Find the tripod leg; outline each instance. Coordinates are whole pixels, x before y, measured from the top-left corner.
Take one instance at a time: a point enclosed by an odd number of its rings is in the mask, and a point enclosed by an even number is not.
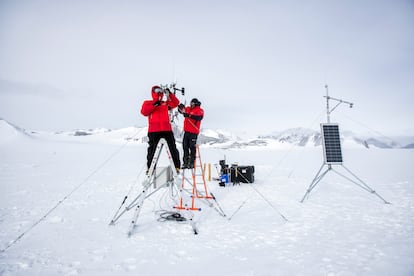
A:
[[[210,192],[211,197],[212,197],[215,202],[217,206],[218,210],[216,210],[221,216],[226,217],[226,216],[225,212],[224,212],[216,198],[213,194],[213,193]]]
[[[126,195],[121,205],[114,216],[109,225],[114,225],[123,214],[131,210],[137,203],[135,202],[139,201],[142,195],[142,193],[136,197],[121,211],[122,206],[125,204],[128,197]],[[154,178],[152,174],[150,174],[144,182],[143,186],[143,190],[149,189],[152,182],[153,184]]]
[[[180,202],[178,206],[173,207],[179,209],[179,213],[184,213],[188,216],[184,216],[189,224],[192,228],[194,234],[197,235],[199,231],[194,220],[193,219],[194,215],[190,210],[191,207],[189,207],[184,203],[189,201],[187,197],[187,201],[184,197],[184,192],[182,183],[179,175],[176,175],[171,183],[171,187],[172,193],[174,189],[178,190],[176,191],[179,195]],[[184,173],[182,177],[184,178]]]
[[[164,139],[160,139],[160,140],[157,145],[156,150],[155,150],[153,158],[151,162],[150,168],[148,168],[148,176],[150,177],[152,176],[155,169],[160,156],[165,143],[166,143]]]
[[[186,212],[188,216],[188,220],[189,224],[192,228],[192,230],[195,236],[196,235],[200,232],[199,231],[194,220],[193,219],[194,215],[191,211],[187,209],[187,210],[184,211]]]
[[[322,179],[327,173],[330,169],[331,171],[331,167],[327,167],[329,168],[321,174],[320,174],[325,164],[322,164],[322,165],[314,178],[308,188],[305,194],[300,202],[303,203],[305,199],[309,196],[310,193],[314,188]]]
[[[363,181],[353,173],[347,168],[343,165],[342,166],[343,168],[358,181],[359,181],[359,183],[352,179],[334,170],[337,174],[343,177],[353,183],[365,190],[375,195],[379,198],[386,204],[391,204],[382,197],[374,190],[370,187]]]
[[[146,181],[144,181],[144,185],[143,183],[144,188],[140,195],[138,196],[137,201],[138,201],[135,210],[133,217],[133,218],[130,224],[130,228],[128,232],[128,237],[130,237],[133,233],[134,230],[141,210],[148,190],[151,185],[151,183]]]
[[[125,203],[128,197],[129,196],[125,196],[121,204],[121,205],[116,212],[114,216],[109,224],[110,225],[114,225],[115,223],[118,219],[125,211],[121,212],[122,213],[118,216],[119,213],[122,207]]]

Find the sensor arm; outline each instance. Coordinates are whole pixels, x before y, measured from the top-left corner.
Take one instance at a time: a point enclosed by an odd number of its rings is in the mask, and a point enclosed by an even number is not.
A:
[[[341,99],[334,98],[329,96],[328,87],[328,85],[325,85],[326,91],[326,96],[323,97],[326,98],[326,104],[327,118],[327,122],[330,123],[330,115],[340,104],[344,103],[349,104],[350,109],[351,108],[353,107],[353,103],[346,101],[345,101]],[[329,100],[333,100],[339,102],[331,109],[330,110],[329,104]]]
[[[348,104],[349,104],[350,109],[351,108],[353,107],[353,103],[339,99],[328,96],[323,96],[329,100],[334,100],[338,102],[329,112],[330,113],[332,113],[339,105],[343,103]]]

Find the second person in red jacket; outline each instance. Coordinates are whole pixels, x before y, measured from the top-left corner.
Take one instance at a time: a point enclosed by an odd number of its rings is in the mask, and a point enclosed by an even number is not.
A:
[[[204,116],[204,111],[201,107],[201,102],[195,98],[191,100],[190,105],[186,107],[182,104],[179,105],[179,111],[184,117],[184,126],[183,149],[184,152],[182,169],[190,168],[190,169],[194,168],[194,163],[196,156],[196,146],[198,135],[200,132],[201,119],[202,120]]]

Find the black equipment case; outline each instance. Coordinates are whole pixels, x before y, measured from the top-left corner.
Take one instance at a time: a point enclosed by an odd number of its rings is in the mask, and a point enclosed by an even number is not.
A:
[[[242,166],[232,165],[231,170],[231,181],[234,183],[253,183],[254,181],[254,173],[255,171],[254,166]]]

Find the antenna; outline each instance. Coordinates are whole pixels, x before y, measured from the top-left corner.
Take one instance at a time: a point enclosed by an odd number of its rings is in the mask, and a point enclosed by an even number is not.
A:
[[[175,63],[175,59],[173,55],[172,60],[172,75],[173,83],[174,83],[178,82],[176,80]]]

